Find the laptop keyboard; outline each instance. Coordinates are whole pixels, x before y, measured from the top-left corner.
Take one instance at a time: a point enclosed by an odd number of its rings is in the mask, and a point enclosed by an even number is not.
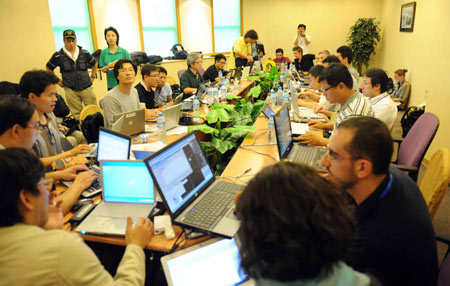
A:
[[[97,208],[96,212],[97,216],[113,217],[118,218],[124,218],[128,216],[135,217],[147,217],[153,207],[150,205],[139,205],[115,203],[107,203],[101,203]]]
[[[228,207],[233,200],[236,194],[242,187],[235,184],[218,181],[214,187],[214,191],[211,192],[200,201],[185,217],[183,221],[185,223],[205,228],[209,228],[216,222],[217,218],[222,216],[225,214],[223,212],[228,210],[227,206]]]
[[[81,195],[84,197],[90,197],[94,196],[98,194],[102,191],[102,186],[100,178],[101,174],[100,168],[99,167],[95,165],[92,165],[88,167],[96,173],[97,177],[93,182],[89,188],[84,191],[83,191]]]
[[[318,148],[299,145],[295,145],[290,154],[289,157],[290,160],[296,162],[301,162],[309,165],[317,169],[321,169],[322,170],[326,168],[320,164],[320,161],[322,157],[326,150],[325,148],[319,150]]]

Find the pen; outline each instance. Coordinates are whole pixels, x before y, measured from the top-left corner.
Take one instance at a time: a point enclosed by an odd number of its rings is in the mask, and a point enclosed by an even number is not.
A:
[[[239,178],[241,177],[252,170],[252,168],[249,168],[244,171],[239,175],[236,177]]]

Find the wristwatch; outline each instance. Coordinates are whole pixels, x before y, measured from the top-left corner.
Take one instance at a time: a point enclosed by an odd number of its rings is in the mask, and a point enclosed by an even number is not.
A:
[[[93,73],[90,77],[93,79],[97,78],[96,77]]]

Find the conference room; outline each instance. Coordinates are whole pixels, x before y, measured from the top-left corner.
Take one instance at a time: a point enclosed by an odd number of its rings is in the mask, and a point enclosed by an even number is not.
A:
[[[447,20],[437,21],[430,17],[446,19],[444,12],[449,4],[444,1],[434,3],[415,1],[414,31],[404,32],[399,30],[403,1],[348,1],[344,3],[329,1],[212,1],[179,0],[175,1],[137,1],[131,0],[101,1],[97,0],[73,2],[39,0],[35,1],[2,1],[2,34],[8,41],[3,45],[4,53],[12,56],[4,57],[5,67],[1,73],[0,80],[18,83],[24,72],[34,69],[44,69],[52,54],[64,45],[63,30],[72,29],[76,32],[77,43],[93,55],[94,51],[109,49],[104,33],[105,28],[113,26],[120,36],[120,48],[126,49],[130,55],[134,52],[143,52],[148,55],[160,55],[164,60],[158,65],[167,69],[167,83],[180,84],[179,71],[188,69],[185,59],[165,59],[174,56],[170,49],[176,44],[181,44],[187,52],[202,52],[202,66],[204,70],[215,63],[214,56],[219,53],[224,54],[228,63],[234,42],[252,28],[258,33],[258,43],[263,44],[265,53],[260,60],[262,64],[276,57],[276,49],[283,48],[284,56],[294,60],[293,48],[299,24],[306,24],[305,32],[309,37],[308,53],[314,55],[328,49],[333,56],[339,47],[346,45],[350,28],[360,18],[375,18],[379,23],[381,37],[369,62],[368,68],[381,68],[394,80],[394,71],[400,68],[407,69],[406,80],[412,84],[409,105],[418,106],[425,104],[425,112],[434,114],[439,120],[439,128],[416,167],[422,167],[417,180],[423,193],[421,181],[427,175],[428,167],[433,165],[433,155],[443,148],[448,148],[448,113],[445,109],[443,84],[449,60],[447,52],[449,45],[448,40],[439,36],[450,24]],[[261,115],[255,121],[254,128],[240,145],[221,175],[224,180],[245,185],[267,166],[277,163],[279,155],[276,146],[255,147],[269,144],[267,136],[268,120]],[[115,270],[123,252],[126,241],[122,238],[109,238],[85,235],[87,239],[103,245],[113,253],[114,263],[106,268]],[[108,93],[108,75],[99,67],[91,84],[97,103]],[[436,231],[446,233],[446,196],[439,209],[434,215],[433,224]],[[167,239],[163,236],[153,236],[151,243],[158,241],[159,245],[149,249],[159,254],[169,252],[177,239]],[[201,239],[178,243],[181,248],[193,245],[205,239]],[[395,138],[401,128],[398,117],[391,135]],[[139,66],[133,86],[143,81]],[[439,262],[445,254],[445,249],[438,245]],[[237,93],[248,92],[246,85],[252,84],[246,81]],[[181,137],[169,135],[166,140],[168,144]],[[58,93],[66,97],[64,89],[57,86]],[[182,229],[174,226],[176,237]],[[58,67],[54,74],[62,78]],[[362,72],[359,79],[361,85],[364,79]]]

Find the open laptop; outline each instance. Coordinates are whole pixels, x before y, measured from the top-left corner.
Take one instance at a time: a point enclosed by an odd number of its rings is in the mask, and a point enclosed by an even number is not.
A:
[[[145,109],[143,108],[132,111],[126,112],[115,115],[114,118],[115,123],[113,125],[111,129],[114,131],[127,135],[134,135],[145,132]]]
[[[326,170],[320,163],[320,161],[327,149],[324,147],[295,144],[293,139],[288,109],[286,105],[285,105],[276,113],[274,119],[275,127],[275,131],[277,142],[280,160],[287,160],[295,162],[301,162],[319,170]]]
[[[97,177],[89,188],[82,192],[82,197],[91,197],[101,192],[102,188],[100,177],[100,169],[97,163],[103,160],[128,160],[130,152],[131,144],[131,137],[105,128],[100,126],[99,131],[99,139],[97,147],[97,151],[96,164],[92,164],[88,167],[92,170],[97,174]]]
[[[233,237],[239,228],[241,222],[233,215],[234,199],[237,192],[243,188],[241,185],[216,180],[197,139],[195,133],[189,133],[151,156],[144,160],[149,169],[156,187],[168,210],[174,224],[212,234],[216,234],[226,237]]]
[[[131,216],[135,224],[140,217],[146,218],[151,211],[155,203],[154,189],[152,179],[144,162],[140,161],[107,160],[109,161],[101,161],[101,175],[103,187],[102,197],[103,201],[95,208],[77,228],[76,231],[85,234],[95,234],[117,236],[125,236],[127,216]]]
[[[294,90],[293,85],[294,84],[290,83],[291,89],[291,108],[294,120],[294,121],[299,122],[304,122],[312,120],[323,122],[326,122],[325,118],[316,113],[311,109],[310,108],[302,107],[299,108],[298,103],[298,99],[297,94]]]
[[[162,111],[163,114],[165,119],[166,125],[166,131],[174,128],[178,126],[181,114],[181,104],[177,104],[177,105],[172,106],[163,110]]]
[[[235,239],[223,239],[215,238],[162,257],[161,262],[167,282],[169,286],[190,285],[208,285],[252,285],[252,281],[247,281],[247,277],[244,271],[240,267],[240,256],[238,246]]]

